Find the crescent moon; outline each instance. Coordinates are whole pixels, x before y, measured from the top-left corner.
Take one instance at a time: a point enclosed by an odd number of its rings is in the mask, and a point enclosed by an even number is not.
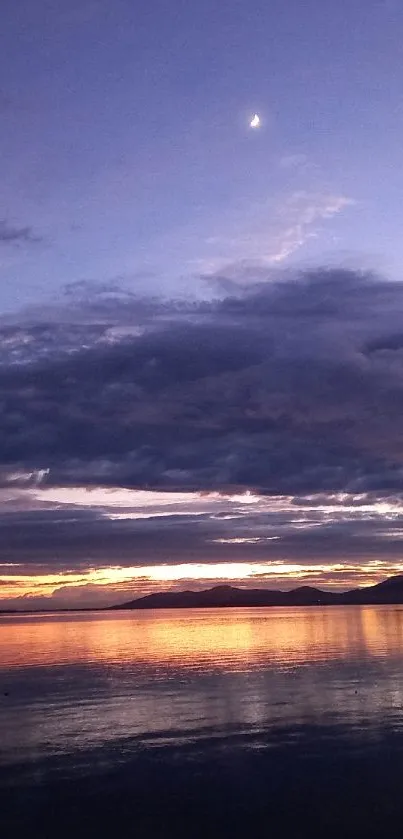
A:
[[[259,116],[256,112],[250,122],[250,127],[253,128],[258,128],[260,125],[261,121]]]

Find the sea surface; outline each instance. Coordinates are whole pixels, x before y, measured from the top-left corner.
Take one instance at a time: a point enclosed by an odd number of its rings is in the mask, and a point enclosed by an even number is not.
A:
[[[2,616],[0,620],[0,821],[9,836],[127,835],[136,837],[272,835],[276,836],[401,835],[403,763],[403,606],[331,607],[101,612]]]

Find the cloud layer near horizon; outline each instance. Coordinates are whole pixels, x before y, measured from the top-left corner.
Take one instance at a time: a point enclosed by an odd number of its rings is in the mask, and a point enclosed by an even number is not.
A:
[[[19,552],[49,561],[52,550],[66,568],[97,552],[104,557],[105,547],[147,563],[175,561],[189,551],[199,560],[217,558],[211,547],[226,561],[242,548],[242,562],[253,552],[254,559],[317,556],[368,552],[373,558],[388,554],[385,539],[371,551],[368,539],[372,525],[363,533],[351,519],[340,544],[340,526],[317,542],[318,534],[296,548],[288,529],[286,542],[269,544],[264,535],[265,519],[242,518],[242,543],[231,542],[228,526],[217,529],[209,515],[208,534],[201,514],[183,522],[184,510],[154,522],[148,547],[144,522],[135,532],[127,514],[120,519],[81,503],[77,489],[77,530],[70,536],[61,513],[56,523],[55,510],[37,510],[38,499],[53,487],[107,487],[187,493],[200,499],[200,493],[253,493],[258,497],[305,497],[309,494],[347,493],[349,497],[370,493],[376,504],[382,496],[398,498],[403,489],[403,454],[401,424],[403,409],[403,285],[364,273],[328,269],[270,281],[251,282],[251,267],[245,266],[246,283],[224,276],[214,277],[215,288],[225,289],[218,298],[189,303],[138,299],[110,285],[94,293],[81,286],[61,308],[5,320],[0,329],[0,459],[3,490],[2,557],[15,563]],[[26,518],[19,537],[9,524],[20,520],[25,509]],[[263,537],[248,547],[247,533]],[[396,538],[389,552],[397,562]]]

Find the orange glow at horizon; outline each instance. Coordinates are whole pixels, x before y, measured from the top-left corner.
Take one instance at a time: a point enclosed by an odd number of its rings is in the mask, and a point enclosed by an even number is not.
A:
[[[62,593],[65,588],[71,595],[71,601],[74,605],[74,590],[92,587],[116,594],[120,592],[128,598],[131,594],[135,597],[154,589],[161,590],[176,583],[182,589],[184,584],[196,584],[227,583],[240,584],[247,583],[251,586],[270,587],[275,579],[275,587],[291,587],[295,585],[310,584],[327,588],[353,587],[373,584],[388,576],[403,573],[403,563],[392,563],[379,560],[370,560],[365,563],[340,563],[306,564],[277,561],[269,562],[235,562],[163,564],[152,566],[113,566],[89,569],[82,572],[28,575],[5,573],[0,578],[0,598],[4,601],[15,598],[28,598],[43,597],[51,599],[53,595]]]

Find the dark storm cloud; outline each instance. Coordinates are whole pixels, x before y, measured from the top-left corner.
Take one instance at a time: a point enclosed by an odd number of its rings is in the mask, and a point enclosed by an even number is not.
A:
[[[403,450],[401,428],[403,409],[403,356],[399,341],[403,311],[403,285],[359,273],[325,270],[287,280],[257,284],[224,299],[184,306],[148,301],[148,328],[134,338],[93,344],[90,348],[56,358],[52,352],[31,364],[3,366],[0,371],[0,452],[2,465],[29,469],[50,468],[47,480],[55,483],[108,484],[140,487],[202,489],[241,486],[275,494],[341,489],[351,491],[403,489]],[[112,288],[102,290],[102,308],[116,324],[122,303]],[[145,311],[146,303],[125,299],[132,312]]]
[[[41,241],[41,238],[36,235],[31,227],[27,226],[23,227],[18,227],[11,224],[5,219],[0,219],[0,245],[18,244],[25,243],[35,243]]]

